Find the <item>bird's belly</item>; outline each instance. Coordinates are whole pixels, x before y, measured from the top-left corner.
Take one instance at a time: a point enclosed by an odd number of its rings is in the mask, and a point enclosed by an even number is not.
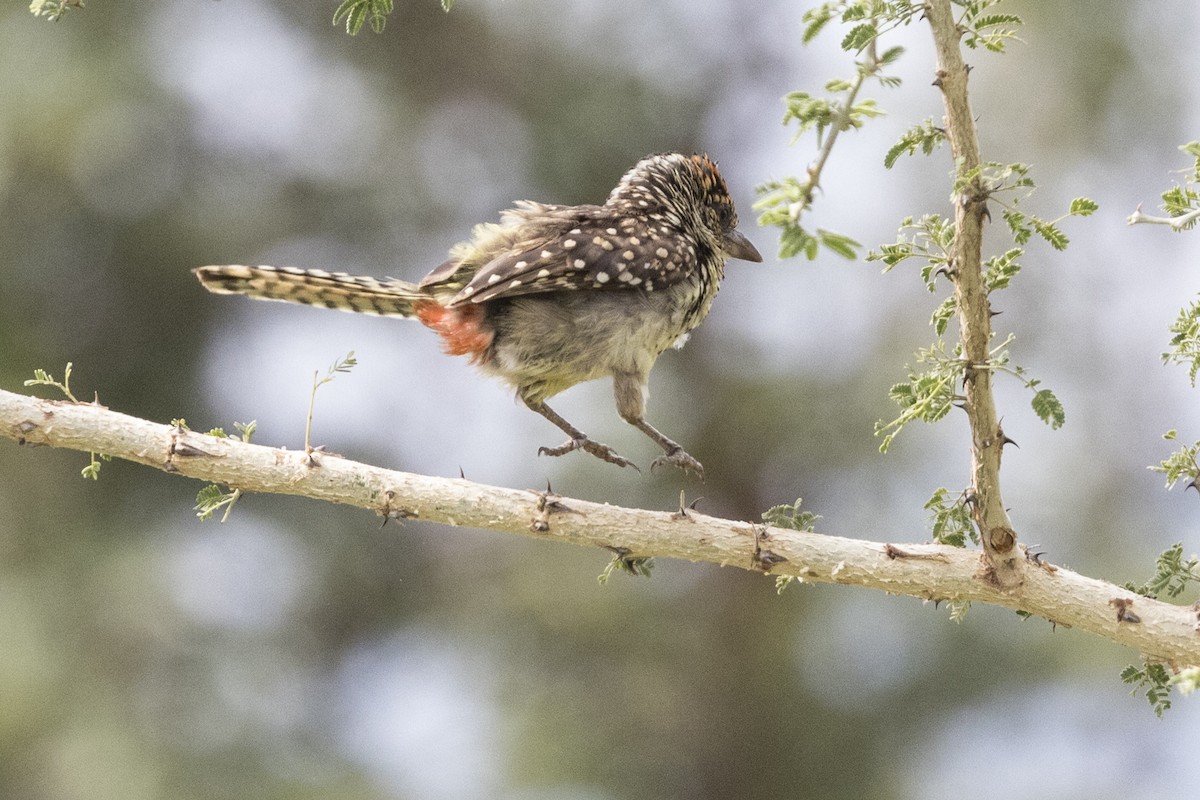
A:
[[[485,368],[518,387],[537,387],[537,394],[547,398],[577,383],[619,373],[648,374],[658,355],[681,339],[699,320],[690,320],[678,310],[681,305],[665,291],[657,295],[614,290],[610,292],[566,292],[517,298],[495,308],[490,318],[496,330],[493,352]]]

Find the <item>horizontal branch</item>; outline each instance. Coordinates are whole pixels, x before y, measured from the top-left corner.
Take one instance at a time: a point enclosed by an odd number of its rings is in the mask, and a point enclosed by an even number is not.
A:
[[[1196,608],[1171,605],[1053,565],[1026,560],[1021,583],[1010,589],[998,589],[979,552],[933,544],[887,544],[709,517],[690,510],[683,513],[632,509],[582,500],[382,469],[326,453],[308,454],[207,435],[114,412],[96,404],[46,400],[0,390],[0,436],[24,445],[43,445],[102,453],[176,474],[254,492],[296,495],[359,507],[390,518],[411,518],[615,550],[629,557],[670,557],[731,566],[808,581],[862,586],[926,599],[983,602],[1015,609],[1118,642],[1150,657],[1181,665],[1200,664],[1200,636]]]

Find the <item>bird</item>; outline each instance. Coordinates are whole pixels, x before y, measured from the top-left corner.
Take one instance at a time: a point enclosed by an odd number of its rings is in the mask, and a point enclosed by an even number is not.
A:
[[[703,464],[646,420],[649,375],[657,358],[670,347],[679,348],[710,311],[729,258],[761,263],[762,255],[739,228],[733,201],[716,163],[707,154],[671,153],[647,155],[624,174],[603,204],[557,205],[518,200],[493,223],[476,224],[469,240],[451,248],[448,259],[417,282],[292,267],[228,265],[198,267],[193,270],[203,287],[213,293],[239,295],[384,316],[414,318],[440,336],[446,354],[467,356],[480,370],[508,382],[524,405],[549,421],[569,437],[562,445],[539,448],[539,455],[560,456],[579,450],[621,467],[637,465],[574,426],[546,404],[548,399],[581,382],[611,376],[617,414],[656,443],[664,451],[650,467],[672,466],[704,478]]]

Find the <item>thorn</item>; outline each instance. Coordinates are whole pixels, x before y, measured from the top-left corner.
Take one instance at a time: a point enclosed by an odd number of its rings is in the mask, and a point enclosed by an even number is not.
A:
[[[690,519],[688,511],[694,511],[700,501],[704,499],[703,496],[698,497],[690,503],[686,503],[685,495],[685,491],[680,489],[678,510],[672,514],[672,519]]]
[[[980,213],[981,218],[985,220],[989,223],[991,223],[992,219],[989,208],[986,202],[982,202],[981,207],[982,209]]]
[[[558,499],[547,500],[546,509],[549,513],[566,513],[581,514],[583,513],[564,504]]]
[[[171,446],[171,455],[186,457],[211,456],[212,454],[199,449],[191,445],[182,443],[173,443]]]
[[[989,308],[989,318],[993,318],[1002,314],[1003,312]]]
[[[395,520],[400,521],[417,516],[415,513],[401,508],[387,510],[383,515],[383,520],[380,526],[380,530],[391,520]]]
[[[311,468],[321,466],[321,461],[315,456],[322,454],[340,458],[344,457],[339,454],[331,451],[326,452],[326,445],[320,445],[316,446],[308,446],[305,451],[304,461],[305,465]]]
[[[756,553],[756,561],[764,572],[769,572],[772,567],[789,561],[786,557],[776,554],[768,550],[764,550]]]
[[[1190,483],[1186,485],[1184,490],[1185,492],[1189,489],[1196,489],[1199,495],[1200,493],[1200,485],[1198,485],[1197,480],[1193,479]]]
[[[562,503],[558,496],[554,494],[548,480],[546,491],[528,490],[537,497],[536,509],[538,516],[531,525],[531,529],[541,533],[549,530],[548,515],[555,513],[571,513],[578,514],[582,513]]]
[[[1109,605],[1116,609],[1116,618],[1118,622],[1127,622],[1132,624],[1141,623],[1140,617],[1131,610],[1135,600],[1127,598],[1114,598],[1109,601]]]
[[[1001,432],[999,440],[1002,447],[1010,444],[1019,449],[1019,445],[1017,442]]]
[[[380,530],[386,525],[389,520],[401,520],[418,517],[420,515],[415,511],[400,507],[394,509],[391,504],[396,495],[395,491],[389,489],[384,491],[385,501],[383,508],[378,512],[383,516],[383,520],[380,526]]]
[[[465,475],[465,474],[461,465],[460,464],[459,471],[460,475],[460,479],[466,480]]]

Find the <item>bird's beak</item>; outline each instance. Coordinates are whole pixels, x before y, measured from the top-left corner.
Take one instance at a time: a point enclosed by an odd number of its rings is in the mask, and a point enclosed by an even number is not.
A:
[[[754,262],[759,262],[763,260],[761,254],[744,234],[734,228],[724,233],[722,240],[722,249],[727,256],[738,259]]]

